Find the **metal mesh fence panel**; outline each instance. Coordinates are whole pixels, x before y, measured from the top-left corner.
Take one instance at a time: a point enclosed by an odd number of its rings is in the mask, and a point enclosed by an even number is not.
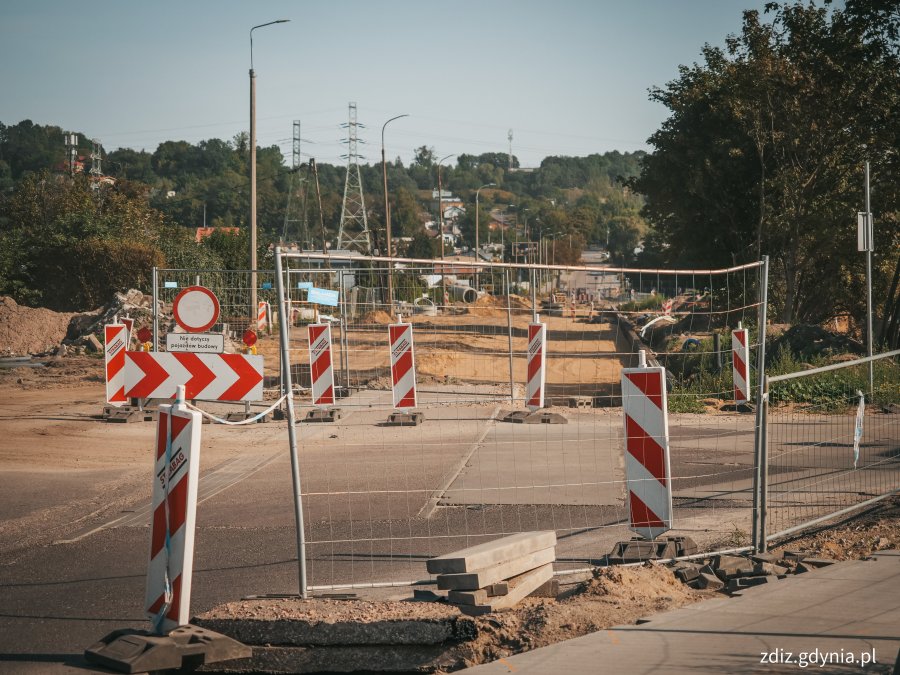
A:
[[[255,324],[258,308],[251,308],[251,271],[189,269],[156,269],[155,294],[160,305],[157,313],[159,349],[165,346],[165,333],[177,330],[172,311],[172,304],[177,295],[186,288],[192,286],[204,286],[214,292],[220,304],[220,319],[210,328],[208,332],[225,333],[239,341],[242,333],[249,328],[257,329]],[[258,302],[268,302],[272,307],[277,304],[274,280],[275,271],[263,270],[256,273]],[[270,328],[263,332],[272,332]]]
[[[314,587],[407,582],[425,577],[424,561],[433,556],[515,532],[550,528],[558,533],[557,570],[579,568],[603,559],[617,541],[630,538],[624,476],[620,377],[622,367],[637,365],[638,348],[671,370],[669,397],[675,528],[670,534],[688,534],[708,548],[743,545],[749,537],[753,470],[753,415],[727,408],[732,399],[729,328],[754,323],[759,306],[759,265],[709,272],[690,272],[468,264],[464,261],[381,260],[282,254],[290,326],[287,350],[298,407],[297,428],[309,582]],[[401,318],[413,324],[421,426],[399,427],[386,423],[392,408],[388,324]],[[331,425],[302,422],[311,407],[307,322],[332,322],[333,358],[341,418]],[[503,421],[510,412],[524,411],[528,327],[536,315],[547,325],[545,406],[566,423],[525,424]],[[311,288],[333,291],[335,306],[309,302]],[[668,318],[643,327],[663,314],[668,299]]]
[[[767,430],[768,456],[766,518],[770,540],[900,490],[900,366],[897,351],[877,357],[872,361],[872,378],[870,387],[869,364],[856,361],[835,364],[832,369],[793,373],[770,378]]]

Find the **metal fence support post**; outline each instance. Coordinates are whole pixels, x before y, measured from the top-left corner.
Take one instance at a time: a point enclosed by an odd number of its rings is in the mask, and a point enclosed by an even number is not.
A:
[[[155,352],[158,350],[158,336],[159,314],[158,302],[159,298],[158,287],[158,269],[155,265],[152,269],[152,301],[153,305],[152,312],[152,341],[153,339],[152,351]]]
[[[339,293],[340,327],[341,332],[340,341],[340,365],[344,375],[344,380],[348,393],[350,388],[349,342],[347,335],[347,301],[345,293],[345,285],[346,281],[343,271],[338,271],[337,275],[339,283]]]
[[[509,274],[508,269],[504,269],[504,278],[506,290],[507,319],[508,327],[508,347],[509,369],[510,397],[511,404],[515,403],[515,390],[513,370],[513,346],[512,323],[511,311],[510,288]]]
[[[762,511],[767,500],[762,493],[766,486],[764,461],[767,465],[765,425],[766,406],[763,405],[768,396],[765,378],[765,359],[767,311],[768,256],[763,256],[759,278],[760,282],[759,295],[757,369],[758,379],[754,447],[754,476],[752,526],[752,543],[758,553],[764,551],[766,547],[765,520]]]
[[[283,366],[283,385],[286,389],[287,417],[294,498],[299,580],[299,592],[303,600],[307,598],[307,589],[304,522],[303,518],[301,486],[295,419],[293,393],[288,347],[289,343],[289,329],[287,321],[279,321],[279,328],[281,357]],[[275,247],[276,279],[279,306],[284,313],[286,305],[286,296],[282,268],[281,248]]]
[[[760,490],[759,513],[759,541],[756,547],[756,552],[763,553],[767,551],[767,519],[768,485],[768,470],[769,466],[768,455],[768,435],[767,431],[769,386],[767,377],[763,374],[763,386],[758,409],[761,409],[760,422],[761,426],[759,432],[761,438],[760,447]]]

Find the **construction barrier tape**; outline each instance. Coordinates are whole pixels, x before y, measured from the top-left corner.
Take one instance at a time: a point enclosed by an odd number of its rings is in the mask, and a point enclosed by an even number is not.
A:
[[[215,423],[233,426],[245,425],[256,422],[270,413],[286,400],[288,395],[284,395],[280,398],[268,408],[251,418],[239,421],[229,421],[215,416],[185,401],[186,407],[199,413],[210,420]]]

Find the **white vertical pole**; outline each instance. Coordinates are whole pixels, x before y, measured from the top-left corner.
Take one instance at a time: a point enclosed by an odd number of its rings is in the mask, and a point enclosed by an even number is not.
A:
[[[867,238],[868,244],[866,254],[867,304],[867,357],[873,357],[873,332],[872,309],[872,255],[874,247],[873,237],[874,233],[870,199],[870,163],[866,160],[865,167],[865,202]],[[874,368],[873,361],[869,361],[868,365],[869,373],[869,396],[873,396],[874,388],[873,384],[874,376]]]

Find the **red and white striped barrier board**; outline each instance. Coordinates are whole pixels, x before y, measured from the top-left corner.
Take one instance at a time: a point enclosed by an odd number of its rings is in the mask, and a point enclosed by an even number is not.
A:
[[[668,299],[663,302],[661,307],[663,312],[663,316],[671,316],[672,308],[673,308],[674,300],[672,299]]]
[[[749,330],[743,328],[732,331],[732,352],[734,395],[734,399],[736,404],[749,402],[750,397],[749,342]]]
[[[334,405],[334,384],[332,358],[332,340],[330,324],[325,324],[308,324],[308,330],[311,377],[312,404],[316,406]]]
[[[528,329],[527,371],[526,388],[526,398],[525,403],[527,408],[532,411],[536,411],[544,407],[544,398],[546,362],[546,325],[539,322],[529,324]]]
[[[200,413],[188,410],[180,403],[159,406],[152,499],[151,539],[144,609],[151,620],[155,633],[166,634],[176,627],[188,624],[190,617],[190,601],[198,482],[201,427],[202,419]]]
[[[629,504],[631,529],[646,538],[653,539],[672,528],[672,496],[670,476],[669,440],[667,414],[667,400],[665,382],[665,369],[661,367],[643,367],[622,370],[622,394],[625,431],[625,471]]]
[[[117,407],[126,404],[128,400],[125,391],[125,356],[128,344],[128,328],[123,324],[109,324],[104,326],[105,350],[106,402]]]
[[[416,391],[416,381],[412,325],[408,323],[389,324],[390,356],[392,382],[393,404],[396,409],[406,409],[415,408],[417,404]]]
[[[186,386],[186,399],[222,401],[258,401],[263,399],[263,356],[240,354],[217,354],[182,352],[126,352],[125,357],[125,396],[139,398],[170,398],[174,396],[178,385]]]
[[[257,327],[259,331],[267,330],[269,326],[270,304],[265,301],[258,302]]]

